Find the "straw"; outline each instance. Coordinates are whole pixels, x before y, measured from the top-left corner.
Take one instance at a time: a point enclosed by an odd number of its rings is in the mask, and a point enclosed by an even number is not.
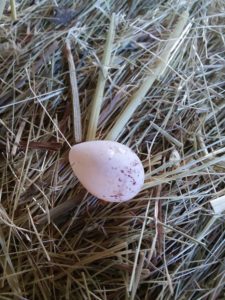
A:
[[[70,80],[72,95],[72,100],[73,116],[74,136],[75,143],[78,143],[82,141],[82,132],[81,117],[80,108],[79,95],[76,76],[76,71],[74,62],[71,50],[70,42],[68,39],[66,42],[66,49],[67,57],[69,68]]]
[[[10,0],[11,9],[11,13],[13,21],[16,21],[17,19],[16,5],[15,0]]]
[[[113,46],[113,42],[115,31],[115,14],[113,13],[111,17],[109,30],[108,33],[105,46],[104,49],[104,53],[102,61],[100,68],[97,84],[93,100],[92,99],[93,104],[92,105],[90,118],[87,135],[87,140],[91,140],[96,138],[96,134],[98,122],[101,106],[103,99],[103,95],[106,82],[108,74],[108,70],[110,65],[111,54]]]
[[[6,0],[2,0],[0,3],[0,21],[2,18],[3,14],[6,3]]]
[[[171,33],[167,45],[159,57],[155,67],[151,69],[151,74],[145,78],[142,84],[138,90],[133,95],[125,109],[120,115],[113,127],[107,135],[106,139],[112,140],[116,140],[135,111],[141,103],[143,99],[146,95],[152,86],[156,79],[160,79],[168,65],[169,64],[170,56],[173,51],[177,52],[179,49],[178,45],[182,37],[182,33],[184,32],[186,23],[187,23],[189,15],[186,10],[180,17],[173,31]]]
[[[224,1],[193,0],[189,1],[128,1],[124,0],[106,1],[25,1],[16,1],[17,22],[8,17],[10,0],[0,22],[0,220],[0,299],[108,299],[168,299],[224,299],[224,238],[225,153],[224,98],[225,66],[224,49]],[[131,200],[123,203],[106,203],[89,194],[74,175],[68,160],[68,154],[73,144],[86,139],[89,130],[90,140],[110,138],[127,145],[140,157],[145,170],[145,183],[139,194]],[[107,61],[102,60],[107,53]],[[69,50],[65,51],[66,42]],[[93,128],[89,123],[92,118]]]

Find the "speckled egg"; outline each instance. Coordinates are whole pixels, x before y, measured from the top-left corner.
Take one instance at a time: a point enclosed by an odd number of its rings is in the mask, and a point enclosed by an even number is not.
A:
[[[142,188],[144,181],[144,171],[142,163],[138,157],[129,147],[114,141],[102,141],[90,141],[74,145],[69,152],[69,160],[73,170],[78,179],[87,190],[89,192],[100,199],[101,199],[111,202],[120,202],[129,200],[136,196]]]

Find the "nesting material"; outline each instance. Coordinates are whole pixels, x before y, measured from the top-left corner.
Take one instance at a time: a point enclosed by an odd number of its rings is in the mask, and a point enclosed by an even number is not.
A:
[[[216,214],[220,214],[224,212],[225,210],[225,196],[222,196],[220,197],[210,201],[210,203],[213,209]]]
[[[163,299],[167,300],[190,299],[224,299],[224,213],[225,149],[225,113],[224,94],[225,84],[224,27],[225,9],[223,0],[187,0],[139,1],[117,0],[112,1],[68,0],[22,0],[14,1],[18,21],[12,21],[10,1],[0,0],[0,279],[0,299],[94,299],[98,300],[107,299]],[[132,200],[116,203],[107,203],[88,193],[72,169],[68,159],[71,145],[81,142],[109,139],[126,145],[138,155],[145,169],[145,184]],[[102,183],[98,188],[104,188],[105,176]],[[101,172],[98,167],[95,180]],[[84,180],[90,180],[89,171]],[[99,160],[106,157],[97,155]],[[120,167],[126,162],[123,158]]]

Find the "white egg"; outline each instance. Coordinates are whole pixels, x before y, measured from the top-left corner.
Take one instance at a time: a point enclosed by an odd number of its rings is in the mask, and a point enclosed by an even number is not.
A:
[[[126,146],[117,142],[111,141],[91,141],[87,142],[81,143],[72,147],[69,153],[69,160],[75,174],[82,184],[90,193],[99,198],[111,202],[120,202],[129,200],[138,194],[142,187],[144,182],[144,170],[141,162],[137,155],[132,150]]]

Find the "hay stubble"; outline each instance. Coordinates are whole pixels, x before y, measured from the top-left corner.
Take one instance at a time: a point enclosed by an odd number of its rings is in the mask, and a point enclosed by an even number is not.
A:
[[[78,299],[207,299],[224,299],[225,256],[224,237],[224,212],[215,213],[210,202],[224,196],[225,165],[224,152],[224,108],[225,70],[224,34],[225,4],[219,0],[207,1],[116,1],[57,1],[59,8],[70,9],[69,18],[58,17],[54,22],[53,2],[45,0],[29,2],[21,0],[16,2],[17,22],[12,22],[8,8],[4,12],[0,25],[0,77],[0,256],[0,299]],[[146,175],[144,188],[135,199],[124,204],[106,204],[87,194],[74,176],[68,162],[68,151],[74,142],[86,136],[98,80],[110,25],[111,16],[114,11],[117,21],[110,50],[110,62],[101,92],[101,109],[92,137],[117,139],[128,145],[139,154],[145,168]],[[185,20],[182,32],[176,31],[176,25],[184,12]],[[117,123],[131,103],[135,103],[130,114]],[[146,86],[144,93],[140,93],[140,89],[148,76],[153,76]],[[174,50],[171,38],[174,32],[178,34]],[[69,40],[69,56],[64,54],[65,44]],[[71,85],[75,78],[77,89],[71,91]],[[136,103],[133,95],[140,95]],[[79,104],[80,112],[73,110]],[[157,70],[159,61],[164,62]]]

